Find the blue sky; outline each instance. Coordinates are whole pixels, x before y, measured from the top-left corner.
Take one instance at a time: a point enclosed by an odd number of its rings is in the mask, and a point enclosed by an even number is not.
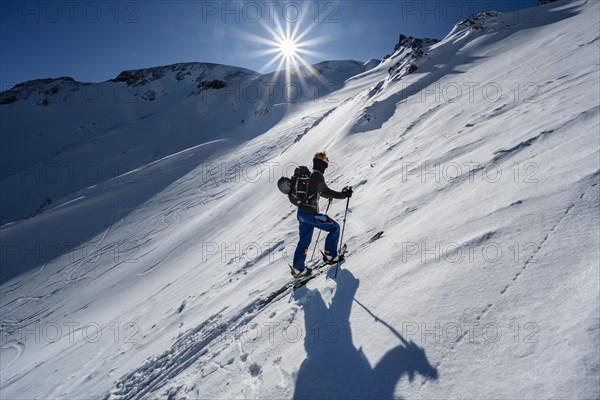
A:
[[[400,33],[418,37],[443,38],[457,21],[482,10],[508,11],[534,6],[537,0],[454,0],[328,1],[281,1],[277,0],[243,1],[87,1],[79,2],[11,1],[1,0],[0,6],[0,78],[3,90],[25,80],[49,77],[70,76],[80,81],[97,82],[113,78],[122,70],[142,68],[181,62],[200,61],[233,65],[264,72],[275,70],[278,64],[267,66],[274,56],[259,53],[269,47],[255,37],[272,39],[277,19],[284,25],[287,20],[292,29],[299,24],[298,32],[308,31],[302,39],[312,41],[308,49],[317,54],[303,57],[309,63],[338,59],[353,59],[363,61],[373,58],[380,58],[391,52]]]

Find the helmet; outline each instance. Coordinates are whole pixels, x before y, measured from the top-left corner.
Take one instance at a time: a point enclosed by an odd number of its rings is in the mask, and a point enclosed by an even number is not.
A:
[[[277,185],[278,185],[279,190],[284,194],[288,195],[291,191],[291,181],[289,178],[285,177],[281,177],[278,181]]]

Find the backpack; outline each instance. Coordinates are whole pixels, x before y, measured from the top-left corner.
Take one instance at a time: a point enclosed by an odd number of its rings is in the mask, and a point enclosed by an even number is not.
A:
[[[301,206],[308,203],[313,196],[309,195],[309,186],[310,180],[312,173],[306,166],[301,166],[296,168],[294,174],[290,179],[290,184],[291,190],[288,196],[291,203],[297,206]]]

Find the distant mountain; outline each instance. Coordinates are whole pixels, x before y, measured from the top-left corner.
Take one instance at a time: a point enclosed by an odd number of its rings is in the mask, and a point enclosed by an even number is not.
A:
[[[120,175],[133,169],[208,140],[233,136],[253,137],[276,123],[283,115],[285,108],[282,104],[316,101],[343,86],[346,79],[365,70],[363,63],[353,61],[329,61],[291,71],[289,83],[283,71],[263,75],[243,68],[206,63],[186,63],[122,72],[114,79],[100,83],[81,83],[69,77],[35,80],[17,84],[10,90],[0,93],[2,175],[1,214],[0,223],[31,217],[48,198],[55,200],[89,186]]]

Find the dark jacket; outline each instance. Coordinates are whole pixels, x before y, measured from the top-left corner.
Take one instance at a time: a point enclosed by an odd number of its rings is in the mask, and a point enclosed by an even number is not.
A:
[[[317,170],[313,170],[309,183],[308,193],[310,200],[308,203],[299,207],[303,211],[311,214],[315,214],[319,213],[319,201],[321,195],[326,198],[345,199],[345,194],[341,192],[335,191],[329,188],[325,182],[323,174]]]

